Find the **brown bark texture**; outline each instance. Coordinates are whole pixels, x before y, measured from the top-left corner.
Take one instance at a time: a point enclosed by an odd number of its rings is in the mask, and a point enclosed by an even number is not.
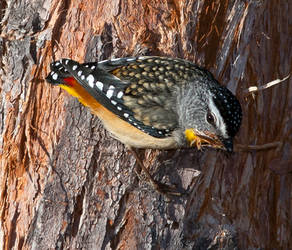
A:
[[[0,4],[0,106],[0,249],[292,249],[292,95],[292,77],[272,87],[251,93],[245,91],[251,86],[261,86],[271,81],[284,78],[292,72],[292,44],[291,1],[283,0],[200,0],[165,0],[159,1],[137,0],[73,0],[28,0],[16,1],[2,0]],[[200,151],[193,149],[164,151],[154,150],[140,150],[139,155],[156,180],[173,186],[187,194],[170,200],[155,192],[144,178],[138,178],[135,172],[135,159],[121,143],[110,137],[96,117],[76,100],[57,87],[53,87],[44,80],[49,71],[49,62],[62,58],[71,58],[80,62],[100,60],[133,55],[161,55],[188,59],[210,70],[220,82],[237,95],[243,107],[243,122],[239,133],[235,139],[236,151],[232,156],[211,149]]]

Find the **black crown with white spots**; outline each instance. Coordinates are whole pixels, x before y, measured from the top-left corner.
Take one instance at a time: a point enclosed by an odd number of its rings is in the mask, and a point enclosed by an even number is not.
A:
[[[238,131],[240,127],[242,118],[242,113],[241,106],[239,102],[235,96],[226,88],[221,86],[218,83],[218,86],[211,88],[211,90],[213,94],[213,99],[216,106],[219,110],[227,126],[227,132],[230,137],[234,137],[235,135]]]

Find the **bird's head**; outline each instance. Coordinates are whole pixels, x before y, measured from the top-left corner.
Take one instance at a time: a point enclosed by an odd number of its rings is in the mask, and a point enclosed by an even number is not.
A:
[[[238,131],[241,125],[242,113],[240,104],[236,97],[226,88],[218,84],[216,80],[212,79],[203,79],[203,83],[201,78],[198,84],[194,83],[186,85],[185,87],[178,92],[177,103],[178,101],[177,110],[178,114],[181,137],[187,146],[197,146],[198,148],[206,146],[223,149],[229,152],[233,152],[233,138]]]

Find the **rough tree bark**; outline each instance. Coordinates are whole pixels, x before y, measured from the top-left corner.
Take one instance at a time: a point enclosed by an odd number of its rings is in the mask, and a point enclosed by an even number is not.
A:
[[[292,49],[291,1],[283,0],[256,1],[252,0],[159,1],[137,0],[100,0],[84,1],[54,0],[16,1],[2,0],[0,4],[0,66],[1,112],[0,167],[0,249],[217,249],[292,249],[292,201],[291,197],[292,169],[292,100],[291,77],[280,84],[251,95],[245,92],[248,87],[265,83],[291,74]],[[53,60],[66,57],[82,62],[137,54],[164,55],[189,59],[210,70],[221,83],[229,87],[239,98],[243,108],[243,122],[240,132],[236,138],[237,152],[229,157],[215,150],[140,151],[140,156],[157,180],[175,185],[179,190],[187,190],[188,196],[167,201],[164,197],[153,191],[144,179],[138,179],[134,171],[135,160],[122,144],[111,138],[98,121],[89,111],[61,90],[46,83],[44,79],[49,71],[49,63]],[[270,148],[252,150],[246,145],[261,145],[272,143]]]

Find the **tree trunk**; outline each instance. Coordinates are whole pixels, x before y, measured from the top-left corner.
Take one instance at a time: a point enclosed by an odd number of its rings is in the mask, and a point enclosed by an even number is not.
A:
[[[292,100],[291,77],[275,86],[251,93],[246,92],[250,86],[259,86],[276,79],[281,79],[290,74],[292,58],[291,1],[282,0],[258,1],[225,0],[221,1],[181,1],[175,0],[151,1],[143,0],[139,1],[97,0],[87,1],[29,0],[15,1],[3,0],[0,4],[0,58],[1,120],[0,161],[0,249],[208,249],[292,249],[292,205],[291,200],[292,186]],[[109,136],[97,118],[73,98],[57,87],[53,87],[44,80],[49,71],[49,62],[62,58],[71,58],[80,62],[142,54],[147,55],[163,55],[188,59],[210,70],[220,82],[238,96],[243,108],[243,124],[235,141],[236,151],[230,158],[220,151],[210,150],[198,151],[193,149],[172,151],[140,150],[139,155],[156,180],[173,185],[179,190],[186,190],[187,195],[169,200],[153,190],[146,180],[138,178],[134,170],[135,159],[122,144]]]

